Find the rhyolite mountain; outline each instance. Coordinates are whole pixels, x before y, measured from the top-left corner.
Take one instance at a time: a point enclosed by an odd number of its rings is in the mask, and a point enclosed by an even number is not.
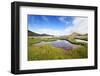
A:
[[[33,32],[29,30],[28,31],[28,36],[54,36],[52,35],[44,34],[40,34]]]

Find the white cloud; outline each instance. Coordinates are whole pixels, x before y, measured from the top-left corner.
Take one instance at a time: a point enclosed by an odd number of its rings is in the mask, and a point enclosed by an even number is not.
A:
[[[65,18],[67,17],[59,17],[59,19],[61,22],[65,22]]]
[[[59,17],[59,21],[60,21],[66,24],[67,26],[70,22],[66,20],[68,18],[66,17]]]
[[[71,34],[72,32],[76,32],[84,34],[88,32],[88,18],[86,17],[76,17],[74,21],[73,22],[73,26],[68,27],[65,29],[66,33],[67,34]]]

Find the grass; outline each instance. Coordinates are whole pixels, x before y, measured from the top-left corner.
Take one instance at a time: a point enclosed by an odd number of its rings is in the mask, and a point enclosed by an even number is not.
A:
[[[59,38],[62,40],[66,40],[73,44],[84,46],[86,47],[87,45],[87,43],[83,42],[78,42],[74,39],[77,39],[75,38],[71,36],[69,37]],[[84,40],[86,39],[81,39]]]
[[[87,37],[76,38],[77,39],[88,41],[88,37],[86,36]]]
[[[41,39],[39,38],[28,38],[28,46],[32,46],[30,45],[41,42]]]
[[[29,58],[28,60],[42,60],[55,59],[62,59],[63,58],[63,54],[65,54],[61,51],[65,51],[59,48],[56,48],[50,45],[44,45],[42,46],[33,46],[29,47],[28,55],[29,53],[28,57],[29,55],[28,59]]]
[[[87,47],[79,46],[81,47],[73,50],[64,50],[60,48],[52,47],[54,46],[50,45],[45,44],[47,45],[37,46],[30,46],[28,49],[28,59],[29,61],[36,60],[49,60],[62,59],[74,59],[83,58],[87,58],[87,54],[88,56],[87,51]]]
[[[28,38],[28,45],[30,45],[38,43],[42,41],[48,42],[51,41],[56,41],[58,39],[56,38]]]
[[[40,40],[47,42],[52,41],[56,41],[58,39],[56,38],[44,38]]]
[[[28,61],[37,60],[53,60],[57,59],[55,60],[60,59],[74,59],[87,58],[88,56],[88,49],[87,51],[88,45],[86,43],[82,43],[78,42],[75,41],[75,38],[71,37],[73,38],[59,38],[60,39],[66,40],[74,44],[80,45],[80,47],[72,50],[65,50],[61,48],[57,48],[53,46],[48,44],[39,46],[35,46],[31,45],[34,44],[38,43],[42,41],[54,41],[58,39],[58,38],[28,38]]]

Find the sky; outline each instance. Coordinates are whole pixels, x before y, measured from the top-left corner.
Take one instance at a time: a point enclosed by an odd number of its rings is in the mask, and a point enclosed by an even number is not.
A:
[[[28,21],[28,30],[32,31],[36,33],[42,34],[46,34],[59,36],[64,35],[68,35],[74,32],[81,33],[79,34],[84,34],[88,32],[88,18],[86,17],[72,16],[53,16],[39,15],[28,15],[28,19],[27,17]]]

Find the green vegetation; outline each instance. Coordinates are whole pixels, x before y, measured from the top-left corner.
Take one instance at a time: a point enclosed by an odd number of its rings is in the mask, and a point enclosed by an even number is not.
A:
[[[45,38],[40,40],[47,42],[52,41],[56,41],[58,39],[56,38]]]
[[[75,35],[68,35],[70,36],[66,36],[58,39],[65,40],[66,40],[73,44],[85,46],[86,48],[87,44],[88,43],[82,42],[78,42],[75,40],[78,39],[88,41],[88,37],[87,36],[83,37],[77,38],[76,37]]]
[[[88,37],[86,35],[85,37],[77,38],[75,39],[78,39],[88,41]]]
[[[41,46],[29,46],[28,49],[28,59],[29,61],[36,60],[47,60],[60,59],[72,59],[83,58],[87,58],[87,54],[88,56],[87,51],[87,47],[80,46],[79,48],[71,50],[64,50],[60,48],[53,47],[52,45],[46,45],[48,44]]]
[[[74,38],[72,37],[66,38],[68,37],[63,37],[65,38],[28,38],[28,59],[29,61],[36,60],[48,60],[63,59],[72,59],[87,58],[88,57],[88,53],[87,48],[88,48],[86,43],[76,42]],[[61,48],[57,48],[51,45],[45,44],[46,45],[37,46],[31,45],[37,43],[38,43],[42,41],[54,41],[58,39],[61,39],[66,40],[74,44],[76,44],[80,46],[80,47],[75,49],[69,50],[65,50]]]
[[[33,46],[31,45],[37,43],[41,42],[41,39],[39,38],[28,38],[28,46]]]
[[[50,35],[44,34],[40,34],[42,35],[29,31],[28,30],[29,35],[28,42],[28,59],[29,61],[36,60],[48,60],[63,59],[74,59],[87,58],[88,56],[88,43],[82,42],[77,42],[76,39],[78,39],[88,41],[88,34],[80,35],[82,34],[75,33],[75,32],[70,35],[66,36],[58,37],[54,37],[52,36],[51,38],[47,38],[45,37]],[[54,45],[47,44],[39,46],[32,45],[38,43],[42,41],[47,42],[54,41],[58,40],[66,40],[73,44],[75,44],[79,46],[78,48],[69,50],[64,50],[63,48],[59,48],[52,46]]]
[[[28,45],[30,45],[38,43],[42,41],[49,42],[50,41],[54,41],[58,39],[56,38],[28,38]]]
[[[82,42],[78,42],[74,39],[69,39],[71,38],[67,39],[66,40],[73,44],[85,46],[86,48],[87,44],[88,43]]]

